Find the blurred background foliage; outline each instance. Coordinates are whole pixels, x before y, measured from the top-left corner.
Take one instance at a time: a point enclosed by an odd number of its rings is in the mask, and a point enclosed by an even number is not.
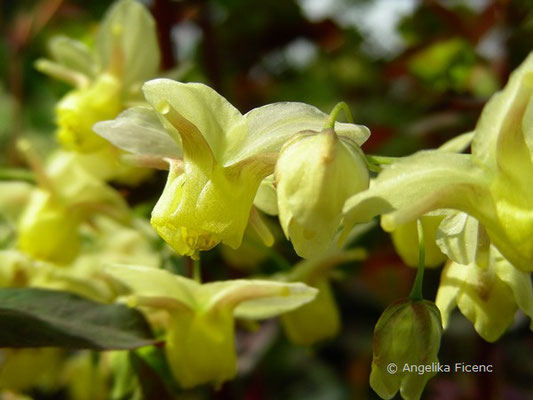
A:
[[[460,133],[470,131],[489,96],[504,85],[510,73],[533,48],[533,0],[183,0],[145,0],[157,21],[162,55],[162,70],[180,68],[182,80],[208,83],[242,111],[275,101],[303,101],[328,112],[341,99],[348,103],[357,123],[366,124],[373,134],[363,148],[366,153],[399,156],[425,148],[433,148]],[[373,327],[386,304],[408,294],[414,274],[395,253],[389,237],[374,226],[360,241],[370,252],[365,263],[349,264],[337,269],[337,280],[333,283],[344,325],[341,336],[311,349],[291,346],[273,322],[268,322],[251,334],[248,326],[239,329],[240,377],[216,391],[205,388],[189,392],[183,399],[290,399],[323,400],[377,398],[368,385]],[[16,0],[0,2],[0,149],[0,166],[24,166],[14,149],[16,137],[32,137],[43,153],[54,147],[54,105],[69,88],[38,73],[32,66],[36,59],[47,55],[47,41],[57,33],[90,42],[99,20],[111,2],[106,0]],[[430,381],[425,392],[425,399],[533,399],[533,338],[525,320],[518,319],[511,330],[495,345],[482,341],[462,316],[457,313],[443,339],[440,362],[493,363],[494,374],[440,374]],[[203,256],[206,280],[246,276],[245,266],[227,249],[218,249]],[[275,273],[298,261],[280,233],[277,248],[254,260],[259,273]],[[147,216],[163,187],[163,173],[139,189],[123,189],[129,201]],[[432,269],[427,273],[425,295],[433,300],[441,271]],[[34,393],[35,398],[66,398],[63,393],[49,395]],[[186,267],[178,260],[170,260],[179,271]]]

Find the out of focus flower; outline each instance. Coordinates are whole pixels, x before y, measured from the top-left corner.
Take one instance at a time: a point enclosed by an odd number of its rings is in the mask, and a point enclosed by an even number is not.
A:
[[[282,325],[289,339],[294,343],[300,345],[310,345],[337,335],[341,327],[341,323],[338,308],[331,289],[330,278],[333,267],[346,262],[362,260],[365,256],[364,250],[356,248],[348,250],[332,249],[318,257],[302,261],[294,266],[292,270],[286,274],[280,276],[281,279],[294,282],[302,282],[319,290],[318,294],[314,300],[293,311],[287,313],[281,316]]]
[[[18,248],[37,259],[66,264],[73,260],[78,252],[81,238],[78,231],[81,222],[94,213],[104,213],[125,221],[130,217],[127,205],[120,195],[110,187],[90,174],[76,162],[68,153],[58,152],[52,156],[44,171],[35,171],[41,178],[40,185],[33,190],[18,223]]]
[[[392,241],[397,252],[405,263],[409,266],[416,267],[418,263],[419,247],[417,237],[416,221],[410,221],[400,226],[391,232]],[[445,217],[444,215],[428,215],[420,217],[424,232],[425,258],[425,267],[435,267],[440,265],[446,260],[446,256],[436,244],[436,238],[437,230],[440,224]]]
[[[78,152],[94,154],[105,161],[93,166],[102,174],[102,169],[107,165],[106,179],[114,179],[134,183],[146,176],[146,172],[134,167],[123,165],[116,172],[112,165],[120,162],[118,151],[109,151],[110,144],[94,133],[92,127],[96,122],[113,118],[121,111],[133,104],[142,101],[140,89],[143,82],[158,75],[160,56],[154,20],[148,10],[139,2],[132,0],[120,0],[111,7],[101,24],[96,35],[94,48],[90,49],[82,42],[64,37],[55,37],[50,44],[51,60],[42,59],[37,61],[36,66],[40,71],[76,86],[56,106],[57,138],[64,148]]]

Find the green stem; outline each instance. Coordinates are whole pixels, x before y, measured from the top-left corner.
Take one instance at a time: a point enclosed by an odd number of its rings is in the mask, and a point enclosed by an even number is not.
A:
[[[35,178],[34,174],[30,171],[25,169],[19,168],[0,168],[0,180],[16,180],[28,182],[35,183]]]
[[[382,168],[380,164],[374,162],[367,156],[365,156],[365,162],[368,169],[373,172],[380,173],[382,170]]]
[[[424,274],[425,258],[425,247],[424,234],[421,220],[419,218],[417,221],[418,242],[419,248],[419,253],[417,273],[413,287],[410,294],[410,299],[414,301],[423,301],[422,287]]]
[[[370,171],[379,173],[383,170],[382,165],[389,165],[396,162],[401,158],[395,157],[378,156],[372,155],[365,155],[365,159],[367,167]]]
[[[382,156],[370,155],[366,155],[367,160],[370,162],[374,164],[383,165],[389,165],[394,163],[400,160],[402,158],[400,157],[392,157]]]
[[[338,102],[331,112],[327,121],[325,125],[324,124],[324,129],[329,129],[327,128],[333,129],[339,113],[342,109],[343,110],[349,123],[353,123],[353,118],[348,106],[345,102]]]
[[[196,282],[201,283],[202,283],[201,272],[201,266],[200,259],[198,259],[193,261],[193,278]]]

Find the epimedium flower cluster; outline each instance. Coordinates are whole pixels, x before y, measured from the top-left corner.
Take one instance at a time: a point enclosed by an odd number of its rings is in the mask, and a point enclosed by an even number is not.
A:
[[[417,322],[393,321],[394,307],[385,312],[376,326],[374,341],[374,358],[370,380],[372,387],[383,398],[391,398],[399,388],[404,399],[419,399],[428,377],[389,373],[386,362],[401,363],[408,359],[427,365],[431,360],[435,361],[440,342],[441,318],[445,328],[455,305],[472,322],[477,332],[487,341],[496,341],[513,322],[516,311],[520,309],[531,318],[533,307],[533,285],[531,279],[531,201],[530,193],[532,165],[531,137],[533,54],[512,75],[506,87],[488,102],[473,133],[464,134],[437,150],[420,152],[391,163],[371,184],[369,190],[355,195],[346,202],[344,212],[347,231],[354,223],[364,222],[376,215],[381,215],[381,226],[390,232],[397,250],[408,266],[418,264],[419,270],[412,295],[420,284],[425,249],[429,250],[431,267],[449,259],[443,271],[435,305],[428,303],[435,316],[433,323],[428,320],[417,328]],[[382,340],[383,333],[406,329],[402,337],[414,336],[412,342],[425,343],[418,351],[408,345],[403,348],[407,353],[398,355],[398,339]],[[419,255],[416,259],[415,221],[418,217]],[[411,297],[411,305],[422,304],[419,296]],[[472,154],[458,154],[471,144]],[[424,238],[423,231],[428,230],[429,236]],[[416,312],[418,319],[424,314]]]
[[[332,243],[342,217],[341,212],[345,198],[368,186],[368,172],[360,146],[370,133],[364,126],[336,122],[337,109],[329,116],[312,106],[302,103],[277,103],[254,109],[244,115],[208,86],[196,83],[185,84],[167,79],[152,80],[143,85],[144,101],[139,95],[142,82],[156,75],[159,61],[153,21],[142,5],[131,0],[121,0],[112,7],[99,28],[93,50],[81,42],[62,37],[51,42],[52,60],[39,60],[37,69],[76,86],[56,105],[57,139],[68,152],[61,151],[49,159],[45,168],[30,158],[38,185],[29,191],[26,204],[17,217],[17,249],[0,253],[10,267],[2,277],[2,286],[18,285],[22,275],[27,286],[66,290],[97,301],[112,302],[125,289],[117,280],[129,288],[128,304],[150,311],[148,317],[155,321],[161,312],[166,313],[165,334],[165,354],[176,379],[184,389],[208,382],[218,385],[236,375],[236,353],[234,347],[234,318],[261,319],[291,311],[313,300],[318,292],[312,285],[322,289],[319,301],[300,316],[292,314],[291,333],[301,322],[336,310],[328,288],[326,267],[320,274],[302,273],[287,278],[290,282],[275,280],[237,280],[203,284],[162,270],[148,256],[143,267],[117,267],[96,273],[101,262],[91,258],[82,247],[81,232],[89,219],[92,227],[105,230],[96,214],[111,216],[123,222],[133,223],[127,205],[118,193],[105,184],[106,180],[124,177],[124,170],[111,160],[122,149],[133,154],[129,158],[138,164],[169,168],[167,184],[152,213],[151,223],[158,234],[179,254],[198,259],[200,250],[209,250],[221,242],[235,249],[240,247],[245,229],[250,226],[268,246],[274,240],[254,204],[260,186],[265,187],[275,179],[274,194],[263,206],[279,209],[285,233],[300,254],[306,257],[315,256]],[[311,333],[310,343],[335,334],[339,327],[336,315],[327,333]],[[120,256],[119,251],[105,252],[106,246],[99,246],[98,251],[109,263]],[[107,233],[117,251],[120,228]],[[330,205],[322,192],[333,192],[336,201]],[[340,261],[354,259],[348,252],[338,257]],[[115,117],[119,112],[132,105],[113,121],[97,122]],[[295,280],[310,281],[308,286]],[[291,154],[303,155],[296,160]]]
[[[510,326],[518,309],[533,319],[533,286],[530,273],[533,269],[533,209],[533,54],[515,71],[506,87],[488,102],[473,133],[462,135],[436,150],[424,151],[376,167],[381,171],[373,180],[368,167],[379,158],[369,158],[360,150],[370,133],[366,127],[354,124],[346,104],[340,102],[329,115],[306,103],[284,102],[257,107],[244,114],[207,85],[157,78],[159,57],[153,19],[140,2],[121,0],[111,8],[97,32],[94,48],[62,36],[51,42],[52,60],[39,60],[37,68],[76,87],[57,104],[57,139],[69,152],[57,152],[42,168],[30,158],[38,185],[23,189],[27,197],[24,207],[16,207],[16,249],[0,250],[0,259],[6,267],[0,271],[0,286],[20,285],[64,289],[101,302],[123,301],[142,310],[165,340],[164,352],[175,380],[185,389],[204,384],[220,385],[236,375],[235,319],[256,320],[279,315],[287,337],[295,344],[310,345],[336,335],[342,326],[329,278],[334,265],[364,258],[364,249],[341,249],[338,241],[354,234],[354,226],[381,215],[381,226],[391,233],[395,248],[407,265],[419,267],[411,295],[388,306],[375,326],[370,386],[383,398],[391,398],[399,391],[403,399],[419,399],[432,374],[390,373],[389,364],[435,365],[443,332],[456,305],[485,340],[496,341]],[[238,251],[246,232],[270,246],[275,240],[260,212],[278,217],[281,229],[302,260],[289,270],[266,279],[243,279],[203,283],[163,270],[159,258],[146,243],[146,237],[132,235],[121,222],[133,223],[127,203],[104,181],[114,179],[136,180],[122,164],[115,163],[121,153],[134,164],[168,170],[167,182],[151,214],[151,226],[174,251],[199,262],[200,255],[221,243]],[[421,291],[424,267],[436,267],[446,261],[435,303],[423,299]],[[104,237],[95,256],[82,248],[81,232],[87,221]],[[346,111],[348,123],[336,122],[340,110]],[[113,265],[103,271],[98,257]],[[471,144],[471,154],[460,154]]]
[[[448,255],[452,260],[444,271],[436,306],[415,295],[408,303],[416,309],[421,304],[434,318],[424,319],[418,329],[411,318],[390,319],[390,331],[413,332],[430,330],[427,346],[420,347],[420,354],[427,352],[435,359],[442,328],[439,309],[443,312],[445,325],[455,301],[485,339],[496,340],[510,324],[509,317],[518,307],[531,314],[531,285],[528,274],[514,268],[526,268],[527,248],[507,228],[508,211],[527,204],[527,194],[522,187],[527,177],[504,165],[501,155],[521,145],[528,152],[523,165],[528,166],[532,159],[520,130],[529,133],[528,60],[513,76],[507,88],[487,105],[474,134],[465,134],[438,150],[422,152],[402,159],[385,168],[369,185],[367,162],[359,147],[369,134],[362,126],[335,123],[338,106],[329,117],[310,106],[299,103],[281,103],[264,106],[243,115],[209,87],[199,84],[187,84],[166,80],[153,80],[144,85],[143,92],[151,108],[139,107],[127,110],[115,120],[98,123],[94,129],[117,146],[135,154],[138,161],[161,166],[163,161],[169,165],[167,185],[152,214],[152,226],[180,254],[198,258],[201,250],[209,250],[220,242],[238,249],[247,224],[261,230],[254,207],[279,216],[282,229],[300,256],[311,258],[323,253],[332,244],[342,220],[347,233],[355,223],[367,221],[375,215],[382,215],[382,227],[394,231],[393,238],[397,249],[409,265],[438,266]],[[315,301],[282,317],[288,336],[297,343],[308,344],[334,334],[340,325],[325,276],[299,275],[297,271],[314,270],[302,265],[289,280],[302,280],[321,290]],[[381,339],[374,350],[375,362],[370,382],[380,395],[390,397],[399,387],[404,398],[419,398],[427,379],[397,376],[390,382],[381,372],[383,358],[407,358],[407,353],[393,357]],[[455,214],[446,210],[456,208],[480,221],[478,239],[466,238],[462,246],[475,249],[473,264],[461,274],[462,286],[451,288],[449,282],[455,282],[457,261],[453,254],[461,244],[446,227]],[[485,309],[504,293],[513,293],[516,300],[500,304],[498,308],[507,318],[494,311],[487,321]],[[416,257],[416,247],[408,244],[416,227],[411,220],[421,217],[419,233],[426,230],[426,239],[419,236],[419,246],[425,250]],[[491,301],[484,300],[479,292],[468,290],[468,283],[494,288]],[[322,315],[327,329],[319,332],[305,323],[313,319],[310,315]],[[514,130],[515,114],[506,119],[506,113],[525,108],[522,123]],[[472,155],[458,154],[473,139]],[[411,354],[413,362],[426,362],[418,354]],[[518,209],[511,217],[519,218],[524,213]],[[526,251],[514,256],[510,249]],[[521,220],[524,236],[528,225]],[[492,151],[495,160],[485,156]]]
[[[471,154],[460,154],[444,151],[423,151],[404,158],[385,169],[371,185],[369,190],[353,196],[345,204],[346,230],[355,223],[365,221],[379,214],[384,214],[381,225],[387,230],[393,230],[401,224],[417,218],[433,210],[450,208],[462,211],[477,219],[483,226],[493,244],[515,267],[527,272],[532,271],[533,259],[533,225],[530,218],[532,201],[531,180],[533,168],[531,141],[533,108],[531,78],[533,71],[533,55],[530,55],[512,75],[505,89],[493,96],[484,109],[475,130]]]
[[[225,99],[208,86],[197,83],[182,83],[166,79],[158,79],[144,83],[143,92],[150,107],[136,107],[126,110],[114,120],[97,123],[93,129],[116,146],[132,153],[132,159],[145,165],[168,166],[169,172],[165,188],[152,212],[151,223],[160,236],[179,254],[199,260],[199,253],[222,243],[236,249],[240,247],[245,230],[249,225],[268,245],[273,240],[254,205],[261,182],[274,174],[276,195],[262,202],[268,206],[275,200],[285,232],[297,250],[319,245],[318,250],[331,245],[340,222],[344,199],[368,185],[368,170],[359,146],[369,136],[366,128],[355,124],[336,122],[337,110],[330,116],[309,105],[301,103],[276,103],[254,109],[243,115]],[[308,309],[288,315],[284,322],[290,335],[296,342],[308,344],[337,334],[339,323],[327,280],[328,267],[314,273],[306,267],[295,270],[300,272],[284,279],[294,283],[248,280],[201,284],[163,271],[139,267],[109,272],[133,289],[132,305],[164,310],[170,315],[166,331],[166,354],[175,377],[183,388],[210,382],[218,384],[236,375],[236,357],[233,345],[233,315],[245,318],[265,318],[292,310],[312,300],[319,288],[320,294]],[[273,305],[266,314],[258,308],[248,314],[239,312],[254,299],[274,297]],[[332,321],[325,330],[304,332],[312,319],[326,315]],[[288,215],[302,226],[285,226],[283,220]],[[338,261],[354,259],[350,252],[332,257]],[[331,205],[321,194],[325,189],[337,200]],[[171,281],[177,282],[172,291],[169,286]],[[290,300],[300,292],[300,300]],[[261,307],[267,306],[267,300],[261,300]],[[295,151],[301,158],[289,156]],[[323,260],[326,266],[336,263]],[[218,290],[232,293],[223,296]],[[322,229],[327,232],[314,237]],[[313,183],[312,192],[305,193]]]

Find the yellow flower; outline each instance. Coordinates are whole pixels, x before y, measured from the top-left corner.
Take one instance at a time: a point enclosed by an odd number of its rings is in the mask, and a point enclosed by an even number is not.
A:
[[[70,210],[60,202],[54,200],[51,193],[41,189],[35,189],[31,196],[27,207],[19,223],[18,230],[18,247],[24,252],[32,257],[64,264],[70,262],[77,255],[80,245],[80,237],[78,233],[78,228],[83,216],[79,210]]]
[[[378,214],[383,214],[382,225],[386,230],[392,231],[400,225],[437,209],[454,209],[462,211],[477,219],[483,225],[491,242],[514,267],[530,272],[533,268],[533,164],[532,156],[533,142],[533,87],[530,82],[533,71],[533,53],[513,73],[505,88],[491,98],[485,107],[476,127],[473,139],[471,155],[447,153],[442,151],[422,151],[390,165],[372,182],[368,191],[358,194],[347,200],[344,211],[347,230],[355,223],[366,221]]]
[[[73,90],[66,95],[56,106],[56,111],[58,128],[57,135],[58,140],[65,148],[81,152],[93,152],[107,146],[108,142],[93,132],[92,127],[96,122],[109,119],[115,117],[122,109],[120,97],[120,83],[113,75],[105,74],[100,76],[89,88]]]
[[[340,316],[336,302],[331,290],[329,279],[334,266],[351,261],[361,261],[365,256],[365,252],[358,248],[348,250],[331,248],[318,257],[301,261],[292,268],[290,272],[279,277],[283,281],[302,282],[319,290],[318,294],[314,300],[295,310],[282,315],[281,319],[282,325],[289,339],[294,343],[300,345],[311,345],[317,342],[336,336],[341,328]]]
[[[331,286],[328,280],[324,278],[313,283],[312,286],[319,290],[317,297],[311,302],[296,310],[290,312],[281,316],[282,325],[286,334],[290,341],[298,345],[310,345],[323,340],[334,337],[339,333],[341,326],[339,311],[331,290]]]
[[[65,356],[64,351],[60,349],[52,348],[24,349],[6,349],[0,349],[0,388],[18,391],[25,391],[31,388],[39,388],[44,391],[53,391],[58,389],[60,385],[61,374],[61,366]]]
[[[234,377],[237,371],[237,361],[234,344],[234,318],[257,319],[269,318],[294,309],[312,300],[316,294],[317,290],[300,283],[284,283],[262,280],[238,280],[201,284],[181,276],[174,275],[164,270],[142,267],[118,267],[109,268],[108,272],[131,288],[133,293],[129,300],[130,305],[162,309],[168,312],[169,320],[165,349],[167,358],[175,378],[184,389],[206,383],[218,385]]]
[[[109,9],[97,32],[93,48],[88,48],[84,43],[61,36],[53,38],[50,43],[51,60],[41,59],[36,62],[36,69],[72,85],[76,88],[66,94],[56,107],[56,119],[58,127],[56,135],[63,148],[88,155],[95,154],[100,160],[90,167],[95,169],[95,175],[105,175],[107,179],[111,179],[130,184],[146,177],[146,172],[126,165],[119,158],[120,153],[107,142],[93,132],[92,127],[96,122],[113,118],[131,104],[142,100],[140,88],[143,82],[156,76],[159,69],[160,57],[154,20],[145,6],[135,0],[119,0]]]
[[[490,342],[496,341],[512,323],[517,310],[521,309],[528,317],[533,318],[533,287],[530,274],[519,270],[509,263],[494,246],[490,245],[478,222],[462,213],[456,213],[450,215],[443,223],[442,229],[446,234],[438,243],[451,259],[442,271],[441,280],[435,303],[441,311],[444,327],[448,325],[450,314],[456,306],[472,323],[476,331],[486,340]]]
[[[70,262],[77,255],[80,243],[79,226],[83,221],[96,212],[104,213],[125,221],[129,218],[129,212],[126,204],[119,193],[94,177],[81,167],[69,153],[57,152],[51,156],[45,171],[37,172],[42,175],[40,186],[33,190],[18,223],[18,247],[23,251],[34,258],[64,264]]]
[[[277,103],[254,109],[243,115],[225,99],[209,87],[198,83],[186,84],[166,79],[157,79],[146,83],[143,87],[144,96],[154,110],[138,107],[127,110],[115,120],[98,123],[95,127],[96,132],[118,146],[152,161],[158,156],[165,159],[170,165],[169,175],[162,195],[152,213],[152,225],[165,241],[179,253],[197,258],[199,250],[208,250],[221,242],[233,248],[240,246],[257,190],[262,180],[273,173],[278,153],[282,145],[298,131],[320,129],[329,117],[312,106],[301,103]],[[336,132],[350,138],[360,137],[360,129],[357,125],[336,123]]]

